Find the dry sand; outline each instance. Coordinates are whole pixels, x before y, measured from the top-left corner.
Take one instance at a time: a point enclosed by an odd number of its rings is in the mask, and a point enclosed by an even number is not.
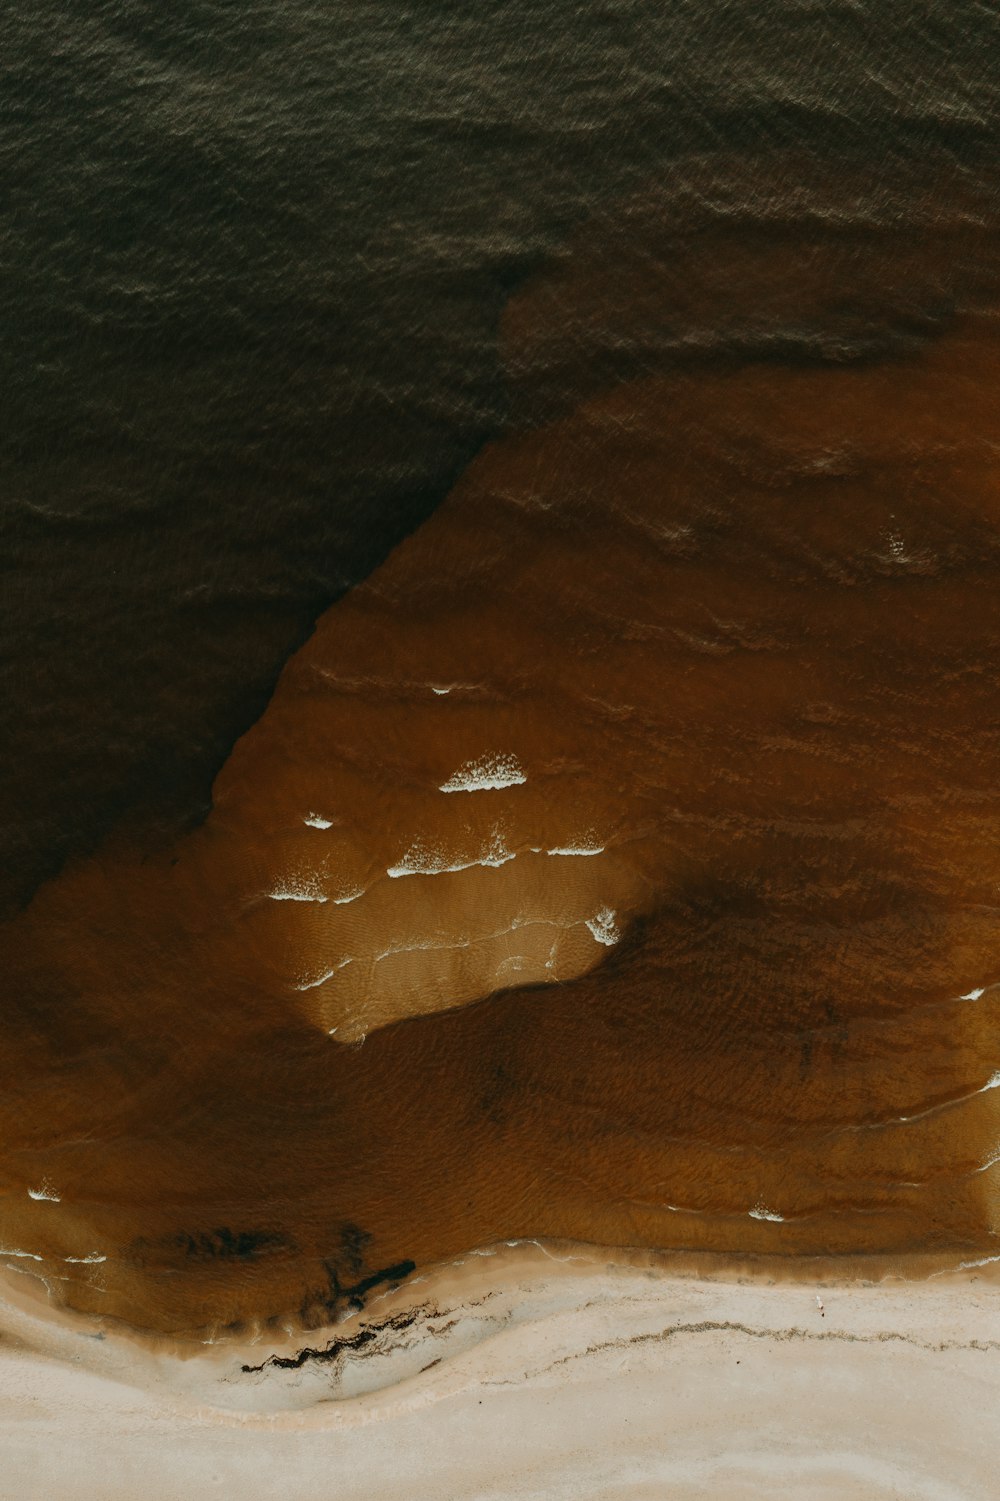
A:
[[[28,1278],[11,1278],[4,1295],[0,1367],[0,1496],[5,1501],[172,1501],[188,1496],[401,1501],[492,1501],[509,1498],[637,1501],[756,1497],[983,1501],[1000,1495],[1000,1286],[978,1272],[965,1279],[888,1277],[876,1284],[713,1280],[526,1243],[498,1253],[474,1255],[387,1295],[342,1328],[202,1347],[197,1354],[153,1346],[41,1305]],[[362,1334],[366,1340],[334,1360],[245,1372],[243,1367]]]

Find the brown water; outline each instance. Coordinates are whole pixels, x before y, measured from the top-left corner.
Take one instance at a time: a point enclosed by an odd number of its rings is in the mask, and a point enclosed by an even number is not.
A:
[[[139,849],[123,834],[49,884],[3,934],[14,977],[0,1108],[6,1263],[42,1274],[71,1306],[175,1331],[292,1313],[325,1318],[351,1286],[502,1238],[529,1236],[748,1254],[991,1257],[996,1247],[1000,1045],[998,678],[1000,671],[1000,325],[985,293],[989,238],[977,225],[868,259],[860,303],[850,297],[858,241],[746,253],[759,281],[766,260],[782,314],[878,331],[870,358],[813,364],[733,359],[636,378],[622,379],[615,353],[671,304],[660,274],[613,285],[597,230],[510,305],[504,335],[511,378],[538,403],[558,369],[561,416],[487,446],[437,512],[374,575],[326,612],[218,778],[208,821],[164,854]],[[573,298],[580,360],[575,398],[557,310]]]

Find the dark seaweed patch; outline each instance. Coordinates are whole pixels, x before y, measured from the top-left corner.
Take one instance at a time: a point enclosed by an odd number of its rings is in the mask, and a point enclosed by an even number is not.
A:
[[[300,1369],[309,1361],[326,1364],[337,1360],[342,1354],[358,1352],[370,1346],[386,1333],[398,1333],[410,1327],[416,1321],[417,1311],[394,1315],[380,1323],[366,1327],[353,1336],[340,1339],[335,1338],[322,1348],[306,1347],[293,1356],[272,1355],[258,1365],[242,1364],[242,1373],[258,1373],[270,1367],[281,1369]]]
[[[246,1230],[236,1231],[224,1226],[209,1231],[181,1232],[173,1236],[153,1241],[143,1238],[137,1239],[130,1248],[131,1258],[140,1264],[163,1262],[173,1263],[180,1259],[209,1260],[251,1260],[265,1255],[294,1249],[294,1243],[279,1232],[264,1230]]]

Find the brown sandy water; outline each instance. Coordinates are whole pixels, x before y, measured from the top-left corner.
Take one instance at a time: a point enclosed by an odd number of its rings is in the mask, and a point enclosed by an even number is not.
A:
[[[2,1064],[3,1257],[77,1308],[180,1332],[291,1313],[320,1321],[376,1279],[501,1239],[529,1236],[751,1256],[994,1255],[1000,1053],[1000,796],[997,791],[1000,538],[1000,324],[983,308],[935,318],[919,341],[902,315],[874,359],[812,366],[738,361],[617,383],[535,430],[488,446],[430,521],[323,617],[217,779],[209,820],[165,855],[136,852],[123,837],[50,883],[2,934],[13,977]],[[508,314],[509,363],[528,389],[562,360],[549,277]],[[963,255],[936,240],[901,279],[930,308]],[[822,264],[796,241],[819,286],[845,286],[850,254]],[[600,302],[583,253],[573,296],[584,309]],[[606,304],[593,323],[610,348],[624,325]],[[870,296],[887,306],[891,255]],[[649,327],[626,295],[624,324]],[[813,292],[788,305],[814,316]]]

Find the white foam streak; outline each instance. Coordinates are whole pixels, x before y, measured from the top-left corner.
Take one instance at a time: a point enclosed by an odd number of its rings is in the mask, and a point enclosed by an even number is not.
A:
[[[516,853],[509,850],[503,837],[499,830],[494,830],[489,843],[479,855],[471,860],[455,861],[439,850],[430,850],[419,844],[413,844],[399,863],[387,869],[387,876],[395,879],[413,875],[435,875],[458,872],[478,866],[497,868],[515,859]]]
[[[748,1211],[749,1217],[759,1220],[780,1223],[785,1221],[783,1216],[766,1208],[760,1201],[758,1204]]]
[[[311,812],[303,820],[305,824],[311,827],[323,830],[329,829],[332,825],[333,821],[325,818],[318,814]]]
[[[51,1185],[46,1181],[39,1189],[27,1188],[28,1196],[33,1200],[57,1203],[61,1202],[60,1196],[54,1192]]]
[[[965,994],[961,995],[959,999],[965,1001],[970,1001],[974,1002],[979,1000],[985,993],[986,987],[978,987]]]
[[[483,946],[498,939],[531,927],[554,927],[567,932],[574,924],[561,924],[552,919],[542,918],[531,918],[521,916],[506,926],[475,937],[467,937],[444,942],[424,941],[411,944],[393,946],[374,956],[374,963],[378,963],[390,957],[400,954],[418,952],[442,952]],[[550,949],[550,962],[546,964],[546,969],[550,966],[556,943]],[[523,955],[510,957],[524,959]]]
[[[31,1259],[41,1262],[46,1258],[38,1254],[22,1250],[4,1247],[0,1247],[0,1256],[7,1256],[19,1258]]]
[[[353,962],[351,957],[347,957],[315,979],[300,983],[294,988],[301,992],[316,988],[324,984],[340,971]]]
[[[572,856],[587,857],[599,855],[605,851],[605,846],[565,846],[548,849],[546,853],[551,856]]]
[[[494,753],[466,763],[440,786],[439,791],[447,793],[498,790],[525,783],[526,776],[516,756],[506,753]]]
[[[586,925],[595,940],[602,945],[613,946],[619,942],[621,935],[615,921],[616,913],[612,908],[604,907],[593,918],[586,920]]]
[[[965,1094],[929,1107],[922,1111],[897,1117],[894,1123],[910,1123],[954,1107],[976,1097],[981,1094],[1000,1086],[1000,1071],[995,1071],[983,1086]],[[878,1127],[889,1123],[883,1122],[876,1122]]]
[[[288,901],[326,903],[330,898],[323,892],[315,877],[288,877],[268,894],[271,899],[277,901]]]
[[[83,1257],[66,1257],[62,1259],[67,1263],[74,1264],[88,1265],[103,1263],[107,1261],[107,1256],[93,1253]]]
[[[997,1254],[959,1263],[958,1270],[973,1269],[1000,1261],[1000,1254]]]

